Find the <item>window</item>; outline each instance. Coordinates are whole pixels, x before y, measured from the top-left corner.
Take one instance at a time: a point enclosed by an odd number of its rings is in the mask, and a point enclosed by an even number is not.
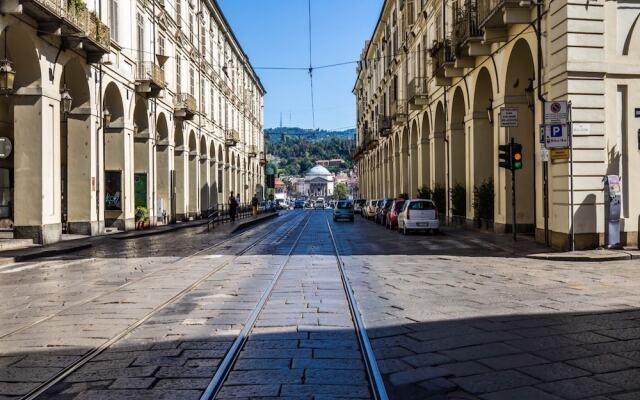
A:
[[[110,0],[109,5],[109,15],[110,35],[111,39],[118,42],[118,0]]]
[[[195,73],[193,67],[194,66],[190,66],[189,71],[189,93],[193,96],[197,95],[196,94],[195,87]]]
[[[136,23],[137,45],[137,52],[138,62],[143,62],[145,58],[144,55],[144,18],[139,12],[136,16]]]
[[[214,97],[214,90],[212,87],[210,90],[210,101],[211,99],[210,106],[210,112],[211,120],[215,122],[215,115],[214,110],[215,112],[214,102],[215,98]]]
[[[191,13],[189,13],[189,27],[188,25],[189,33],[189,39],[190,43],[194,44],[194,39],[193,35],[194,31],[194,23],[193,14]]]
[[[428,201],[415,201],[409,203],[409,209],[414,210],[434,210],[435,208],[434,204],[432,202]]]
[[[181,60],[180,55],[176,56],[176,93],[178,93],[178,94],[182,92],[181,85]]]
[[[175,8],[176,14],[176,22],[179,28],[182,24],[182,0],[176,0],[176,4]]]

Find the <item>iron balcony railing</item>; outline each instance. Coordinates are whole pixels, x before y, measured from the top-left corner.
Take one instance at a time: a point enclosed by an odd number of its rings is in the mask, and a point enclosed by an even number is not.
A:
[[[188,93],[178,93],[174,99],[174,108],[176,117],[181,118],[188,119],[192,119],[195,114],[197,110],[197,105],[196,100],[194,96]]]
[[[165,75],[163,69],[158,65],[152,62],[141,62],[137,64],[136,73],[136,81],[149,81],[157,86],[161,87],[165,87]]]
[[[437,71],[446,65],[455,62],[455,54],[452,48],[450,39],[445,39],[444,41],[440,40],[430,49],[430,54],[432,58],[433,70],[434,72]]]
[[[76,30],[84,33],[87,39],[97,46],[101,52],[107,52],[110,48],[110,36],[109,27],[101,21],[95,13],[88,10],[85,5],[76,6],[66,0],[21,0],[20,2],[24,7],[25,13],[29,14],[37,20],[43,18],[42,10],[61,20],[62,24],[66,23]]]
[[[240,135],[238,131],[234,129],[227,129],[225,132],[225,145],[230,147],[235,146],[239,143],[240,139]]]
[[[409,101],[415,104],[427,99],[427,95],[428,79],[421,77],[415,77],[410,80],[407,89],[407,93]]]
[[[501,11],[505,6],[510,5],[514,7],[519,7],[520,0],[477,0],[477,14],[478,26],[482,28],[491,20],[493,19],[492,24],[496,24],[497,19],[492,18],[496,13]],[[502,25],[499,22],[498,25]]]
[[[453,44],[454,48],[458,48],[472,38],[481,38],[483,35],[482,29],[480,29],[478,22],[478,9],[477,0],[467,0],[465,4],[454,11],[453,32]]]
[[[384,115],[379,115],[378,118],[378,129],[380,136],[385,137],[389,136],[391,133],[392,125],[392,121],[390,116]]]

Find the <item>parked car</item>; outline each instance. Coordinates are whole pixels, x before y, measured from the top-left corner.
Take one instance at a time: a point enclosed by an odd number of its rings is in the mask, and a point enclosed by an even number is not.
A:
[[[337,221],[341,219],[346,219],[353,223],[354,219],[353,203],[348,200],[339,200],[336,205],[336,206],[333,210],[333,221]]]
[[[299,209],[304,209],[305,204],[304,200],[296,200],[294,204],[294,208],[296,209],[301,208]]]
[[[367,200],[365,199],[358,199],[354,201],[354,213],[357,214],[362,214],[363,210],[367,203]]]
[[[386,199],[378,199],[376,205],[375,212],[373,216],[373,218],[374,222],[379,223],[379,212],[381,212],[384,205],[386,201]]]
[[[377,209],[375,218],[375,222],[379,224],[384,225],[386,224],[386,220],[387,214],[390,208],[393,201],[393,199],[384,199],[379,203],[379,207]]]
[[[412,200],[407,200],[398,216],[398,228],[400,232],[406,235],[412,231],[423,230],[429,230],[436,233],[439,229],[439,225],[438,214],[435,205],[432,200],[414,199]]]
[[[373,199],[368,201],[366,205],[366,206],[363,210],[363,216],[367,219],[372,219],[375,215],[376,208],[378,200],[379,199]]]
[[[314,208],[317,209],[324,209],[325,207],[325,203],[324,198],[321,197],[317,199],[316,200],[314,204]]]
[[[405,201],[404,199],[397,199],[393,201],[389,211],[387,215],[386,224],[387,228],[392,229],[396,229],[398,225],[398,216],[402,209],[404,205]]]

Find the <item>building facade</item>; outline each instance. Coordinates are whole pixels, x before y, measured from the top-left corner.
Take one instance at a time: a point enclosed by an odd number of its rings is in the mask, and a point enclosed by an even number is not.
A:
[[[2,0],[0,6],[0,68],[13,70],[13,86],[4,88],[0,101],[0,141],[4,146],[0,159],[0,226],[14,230],[14,237],[29,237],[42,244],[60,240],[62,232],[95,235],[110,227],[128,230],[135,227],[136,210],[147,209],[152,224],[196,218],[228,197],[230,192],[241,193],[241,201],[249,201],[254,192],[262,193],[264,184],[263,87],[215,0]]]
[[[323,197],[324,198],[332,196],[334,191],[334,175],[324,167],[320,165],[316,165],[307,172],[305,174],[304,181],[304,185],[302,189],[303,194],[311,198]]]
[[[639,170],[640,88],[640,5],[632,1],[591,2],[496,0],[386,0],[374,31],[363,50],[354,89],[358,111],[357,148],[354,155],[360,174],[360,191],[362,197],[375,198],[406,193],[416,197],[418,191],[445,194],[445,214],[501,232],[512,227],[511,172],[499,167],[498,146],[513,138],[523,146],[523,168],[516,172],[516,230],[535,234],[536,239],[557,248],[569,248],[574,235],[576,248],[589,248],[604,244],[604,217],[603,176],[613,173],[622,177],[622,241],[636,245],[640,211]],[[542,162],[539,128],[544,121],[544,101],[569,100],[573,125],[573,162],[561,157]],[[517,127],[501,128],[499,110],[506,107],[517,110]]]

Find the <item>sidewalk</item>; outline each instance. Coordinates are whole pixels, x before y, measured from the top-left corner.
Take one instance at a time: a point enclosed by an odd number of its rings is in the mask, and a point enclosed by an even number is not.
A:
[[[458,236],[472,236],[489,242],[503,251],[511,254],[515,257],[523,257],[540,260],[551,261],[578,262],[601,262],[640,259],[640,250],[638,249],[629,247],[622,250],[616,250],[598,249],[562,252],[545,246],[536,242],[531,235],[525,235],[521,234],[517,236],[518,240],[514,242],[511,234],[498,234],[486,231],[478,231],[461,228],[445,227],[441,230],[445,233],[454,234]]]
[[[127,240],[156,235],[160,235],[184,229],[205,226],[208,222],[206,219],[156,227],[139,231],[134,231],[69,240],[59,242],[47,245],[32,245],[17,249],[13,249],[4,251],[0,251],[0,265],[4,265],[13,263],[33,260],[41,258],[58,256],[72,252],[86,249],[101,241],[113,239],[118,240]],[[244,229],[248,228],[277,217],[280,213],[274,212],[259,215],[255,217],[250,217],[231,223],[218,223],[211,228],[211,232],[220,232],[232,234]]]

